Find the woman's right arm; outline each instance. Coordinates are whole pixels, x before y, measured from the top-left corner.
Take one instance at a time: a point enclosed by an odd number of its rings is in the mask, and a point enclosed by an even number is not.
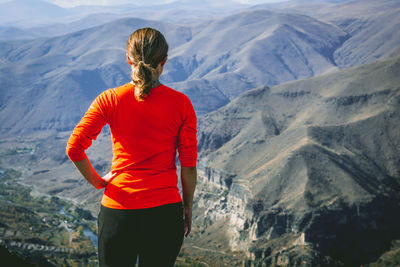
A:
[[[95,140],[108,120],[109,100],[110,95],[108,91],[104,92],[95,99],[84,116],[75,128],[69,139],[66,149],[67,154],[76,167],[88,182],[96,188],[99,189],[105,187],[109,179],[106,175],[103,179],[95,170],[86,155],[85,150],[92,144],[92,140]]]

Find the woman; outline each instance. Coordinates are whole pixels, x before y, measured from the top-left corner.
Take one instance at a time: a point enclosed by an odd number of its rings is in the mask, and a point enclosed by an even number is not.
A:
[[[131,35],[127,43],[127,59],[132,69],[132,82],[119,87],[105,91],[97,97],[73,132],[67,144],[67,154],[84,177],[97,189],[105,188],[98,219],[99,233],[99,266],[134,266],[138,257],[140,267],[147,266],[173,266],[180,249],[184,235],[188,236],[191,230],[192,204],[197,175],[196,170],[197,151],[196,128],[196,116],[188,96],[159,83],[159,78],[167,59],[168,45],[162,34],[155,29],[145,28],[136,31]],[[110,125],[113,148],[113,156],[111,172],[102,177],[95,171],[86,155],[85,151],[100,132],[105,123]],[[183,202],[177,186],[176,162],[176,150],[178,150],[181,167]]]

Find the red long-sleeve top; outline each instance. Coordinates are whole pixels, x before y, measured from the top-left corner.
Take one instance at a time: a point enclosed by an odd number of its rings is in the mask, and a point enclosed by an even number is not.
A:
[[[137,209],[148,208],[182,201],[177,185],[176,160],[176,150],[178,150],[181,166],[188,167],[196,166],[197,157],[196,116],[192,104],[187,96],[164,85],[153,88],[148,96],[142,101],[136,101],[134,94],[134,86],[131,82],[120,87],[104,91],[94,101],[71,135],[66,148],[67,154],[72,161],[79,161],[86,158],[85,151],[96,138],[106,123],[110,125],[113,150],[113,157],[111,171],[117,174],[109,183],[105,189],[101,203],[106,207],[120,209]]]

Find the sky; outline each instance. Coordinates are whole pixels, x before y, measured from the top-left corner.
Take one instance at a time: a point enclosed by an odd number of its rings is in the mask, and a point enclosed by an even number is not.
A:
[[[63,7],[73,7],[81,5],[115,5],[129,3],[134,3],[139,5],[143,5],[143,2],[149,3],[141,0],[43,0]],[[282,2],[286,0],[233,0],[233,1],[245,4],[250,4],[271,3]],[[154,4],[158,4],[174,2],[176,0],[152,0],[151,3]],[[12,0],[0,0],[0,3],[9,2]],[[209,2],[215,1],[219,1],[217,0],[205,0]]]
[[[112,5],[128,3],[133,3],[141,5],[144,2],[141,0],[45,0],[51,3],[59,5],[63,7],[72,7],[80,5]],[[267,3],[282,2],[286,0],[233,0],[236,2],[247,4],[254,4]],[[151,3],[154,4],[158,4],[174,2],[174,0],[152,0]],[[215,0],[213,1],[217,1],[219,0]]]

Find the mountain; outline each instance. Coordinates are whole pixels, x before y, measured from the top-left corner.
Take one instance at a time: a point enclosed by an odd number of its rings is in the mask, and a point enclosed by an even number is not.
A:
[[[159,22],[136,19],[124,19],[59,37],[1,43],[0,57],[2,61],[0,72],[2,82],[0,99],[1,117],[7,118],[2,125],[2,133],[27,133],[34,130],[67,130],[74,126],[92,99],[101,91],[128,81],[129,69],[125,62],[124,42],[133,29],[150,25],[165,33],[171,48],[170,58],[163,79],[168,85],[172,81],[180,81],[186,78],[186,83],[171,83],[179,89],[185,88],[200,113],[215,109],[227,103],[237,94],[257,84],[262,84],[266,82],[275,83],[285,80],[308,76],[325,71],[332,66],[326,58],[315,52],[311,61],[300,49],[307,50],[319,49],[320,53],[333,53],[333,47],[340,42],[341,31],[303,16],[282,16],[269,12],[242,13],[238,18],[229,17],[225,20],[210,23],[204,30],[194,28],[196,38],[193,43],[192,28]],[[284,21],[297,18],[298,28],[312,22],[318,26],[309,30],[309,36],[286,24],[276,25],[277,21]],[[258,28],[240,39],[227,42],[222,46],[224,40],[232,34],[236,26],[244,33],[251,28]],[[277,59],[281,60],[269,72],[281,77],[272,78],[270,74],[265,78],[261,79],[266,63]],[[276,55],[262,52],[265,60],[252,62],[262,50],[270,46],[278,50]],[[193,58],[193,73],[182,68],[190,68],[190,64],[184,64],[183,61]],[[213,36],[220,36],[214,40],[210,40],[212,31],[218,31]],[[82,97],[78,102],[73,99],[78,95]],[[243,69],[243,75],[235,69]],[[310,40],[302,43],[301,38]],[[210,53],[216,56],[206,58]],[[237,64],[228,65],[236,60]],[[323,31],[323,38],[318,36]],[[247,20],[253,16],[252,22]],[[258,18],[264,19],[257,23]],[[209,78],[214,84],[205,79]],[[206,104],[205,99],[210,99]]]
[[[198,3],[184,1],[165,4],[145,5],[126,4],[110,6],[79,6],[72,8],[65,8],[62,12],[62,8],[56,7],[60,12],[66,13],[64,15],[55,17],[42,6],[37,7],[36,13],[41,13],[40,20],[35,16],[25,15],[24,20],[20,20],[12,22],[3,22],[0,19],[0,40],[4,41],[32,39],[42,37],[50,37],[59,36],[101,25],[116,20],[123,18],[138,18],[146,20],[153,20],[172,23],[176,23],[180,25],[195,24],[207,21],[211,19],[235,13],[248,6],[229,1],[198,1]],[[13,5],[8,4],[3,6],[3,12],[9,14],[14,14],[18,8],[14,2]],[[26,9],[30,6],[22,1],[20,4]],[[14,21],[16,16],[11,16]]]
[[[20,33],[13,33],[8,36],[14,39],[25,39],[35,37],[48,37],[65,34],[86,28],[92,27],[109,22],[111,18],[115,20],[130,17],[167,22],[177,23],[181,25],[197,23],[239,12],[249,6],[232,1],[175,1],[163,4],[159,3],[125,3],[119,3],[112,5],[81,5],[70,8],[65,8],[49,3],[51,1],[31,0],[11,0],[5,3],[0,3],[0,26],[9,30],[17,28],[18,31],[27,30],[27,37]],[[6,31],[1,31],[0,27],[0,39],[7,40]]]
[[[51,18],[54,20],[60,17],[71,15],[69,11],[56,5],[50,4],[49,2],[38,0],[15,0],[8,2],[4,3],[0,3],[0,24],[20,23],[24,23],[26,21],[31,21],[36,20],[36,22],[40,22],[43,19],[47,19]]]
[[[263,85],[269,86],[331,72],[339,69],[368,62],[398,54],[400,50],[400,38],[395,34],[398,23],[399,9],[388,10],[389,4],[369,18],[359,16],[355,19],[351,16],[348,21],[332,17],[331,21],[320,18],[324,12],[316,13],[317,20],[307,15],[288,13],[285,9],[274,11],[254,9],[222,18],[185,26],[177,24],[129,18],[113,21],[94,27],[51,38],[38,38],[33,40],[0,42],[0,61],[0,117],[3,123],[0,127],[0,135],[28,134],[37,131],[62,131],[72,129],[95,96],[103,90],[129,81],[129,66],[125,63],[124,49],[127,36],[136,28],[147,26],[158,28],[165,34],[170,45],[169,59],[161,79],[168,85],[187,94],[191,99],[198,114],[204,114],[224,106],[244,91]],[[92,16],[80,21],[88,25],[77,23],[54,25],[54,29],[66,30],[65,25],[78,28],[100,23],[108,17],[96,19]],[[346,3],[328,4],[331,9],[342,10]],[[370,4],[362,10],[370,11],[374,5]],[[42,34],[56,34],[43,28]],[[360,6],[359,1],[351,1],[352,5]],[[112,19],[114,15],[110,14],[108,19]],[[76,101],[77,94],[81,99]]]
[[[67,20],[68,22],[58,20],[54,22],[49,25],[45,25],[33,27],[26,27],[20,28],[9,26],[0,26],[0,41],[20,40],[35,39],[35,38],[60,36],[75,32],[94,27],[116,20],[121,19],[122,16],[118,14],[104,13],[98,13],[85,16],[82,18],[70,18]]]
[[[128,37],[134,29],[148,26],[155,27],[165,34],[172,48],[191,38],[191,30],[187,27],[153,21],[149,21],[138,19],[122,19],[107,24],[58,37],[0,43],[0,78],[2,82],[0,88],[0,103],[1,133],[9,135],[13,133],[28,134],[37,131],[62,131],[71,129],[77,122],[90,103],[102,91],[129,81],[129,66],[125,60],[125,45]]]
[[[159,22],[136,19],[122,19],[99,26],[58,37],[0,43],[1,76],[0,117],[7,118],[1,126],[1,134],[27,133],[39,130],[63,130],[72,129],[90,102],[101,91],[129,81],[129,67],[125,62],[124,50],[126,37],[136,28],[150,26],[160,29],[169,41],[171,49],[169,59],[162,77],[163,82],[179,90],[186,92],[192,100],[199,114],[205,113],[224,105],[240,93],[261,84],[275,84],[290,80],[312,76],[336,69],[331,57],[335,49],[346,38],[346,34],[338,28],[315,20],[305,16],[278,14],[267,11],[253,11],[240,14],[197,26],[189,27]],[[77,95],[81,96],[79,101],[74,100]]]
[[[283,82],[305,78],[336,70],[372,62],[380,58],[387,58],[400,54],[400,35],[395,34],[399,26],[400,10],[400,3],[394,0],[374,1],[351,0],[353,1],[290,1],[282,3],[254,6],[250,10],[204,24],[198,34],[194,34],[192,39],[171,53],[170,61],[163,78],[174,87],[185,92],[194,99],[196,109],[201,115],[224,105],[242,92],[261,85],[275,85]],[[200,100],[206,95],[213,95],[205,101]]]
[[[342,26],[343,30],[349,33],[352,37],[347,40],[340,48],[335,51],[334,55],[335,61],[339,67],[343,68],[371,62],[379,58],[387,58],[399,54],[400,49],[399,45],[400,41],[400,34],[392,34],[397,32],[400,27],[400,2],[397,8],[387,12],[372,15],[368,18],[355,20],[351,22],[347,21],[344,21]]]
[[[316,20],[310,17],[301,15],[277,13],[265,10],[255,10],[241,13],[208,23],[188,42],[171,52],[169,63],[166,67],[163,79],[175,87],[184,91],[188,87],[186,83],[190,82],[190,95],[195,90],[202,94],[202,91],[211,89],[217,97],[224,96],[230,100],[246,90],[265,84],[274,85],[287,81],[309,77],[337,69],[333,60],[333,53],[347,37],[345,33],[337,27]],[[196,109],[202,113],[208,112],[216,108],[205,103],[199,103]]]
[[[279,265],[280,260],[291,266],[303,261],[308,267],[316,264],[358,266],[373,261],[390,246],[392,240],[400,238],[400,140],[398,134],[400,130],[400,56],[392,59],[320,76],[315,78],[287,83],[273,87],[263,87],[246,92],[224,107],[199,118],[200,179],[201,183],[196,198],[196,223],[201,233],[191,244],[221,251],[244,251],[249,259],[245,266],[254,264]],[[225,236],[226,244],[211,241],[210,237],[215,238]]]
[[[22,39],[33,39],[38,37],[37,35],[25,30],[18,28],[10,26],[5,26],[7,27],[1,26],[0,27],[0,41],[6,41]]]

